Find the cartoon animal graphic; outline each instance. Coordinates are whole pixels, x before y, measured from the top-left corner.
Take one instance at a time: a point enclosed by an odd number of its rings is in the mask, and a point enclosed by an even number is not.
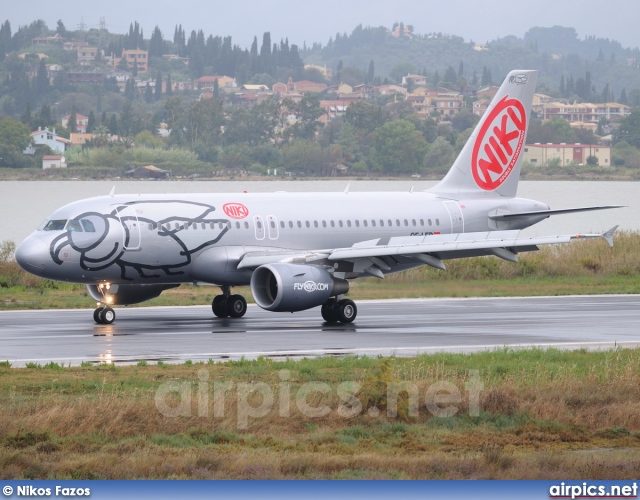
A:
[[[120,267],[120,277],[125,280],[133,280],[128,274],[133,269],[139,277],[152,279],[167,276],[184,274],[181,268],[189,265],[194,254],[205,248],[216,244],[229,229],[229,220],[213,217],[216,207],[201,203],[176,200],[162,203],[162,215],[158,211],[160,204],[154,201],[134,201],[119,205],[107,214],[96,212],[85,212],[67,222],[65,231],[51,242],[50,254],[54,263],[61,265],[68,260],[77,260],[84,271],[95,272],[115,266]],[[146,247],[162,250],[162,262],[150,262]]]

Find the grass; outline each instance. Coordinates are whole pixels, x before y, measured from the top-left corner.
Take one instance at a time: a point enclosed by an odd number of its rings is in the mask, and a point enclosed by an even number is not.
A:
[[[244,360],[219,364],[60,367],[50,363],[29,370],[0,366],[0,477],[18,479],[209,478],[462,479],[633,479],[640,465],[640,349],[622,349],[603,352],[507,349],[469,354],[437,354],[408,358],[377,358],[355,357],[274,361],[266,359]],[[373,404],[384,411],[391,385],[400,382],[414,386],[420,396],[417,414],[399,413],[394,417],[381,410],[376,416],[369,411]],[[426,408],[428,390],[437,382],[456,387],[461,396],[454,417],[436,417]],[[158,410],[158,388],[177,387],[191,395],[181,415],[171,416]],[[477,414],[469,414],[472,405],[466,385],[476,369],[482,387]],[[175,391],[160,398],[172,409],[184,404]],[[266,413],[252,410],[261,408],[267,393],[273,394],[273,405]],[[311,408],[327,408],[323,415],[306,414],[300,396]],[[345,383],[351,387],[350,398],[338,391]],[[357,407],[348,419],[340,409]],[[407,393],[399,394],[399,408],[407,399]],[[247,426],[238,425],[246,416]],[[250,407],[250,416],[241,415]]]
[[[356,299],[443,297],[472,297],[601,294],[640,294],[640,233],[619,231],[616,235],[614,248],[610,248],[602,241],[593,240],[563,245],[541,247],[540,251],[522,254],[517,265],[494,257],[483,257],[446,261],[447,271],[443,272],[427,266],[401,273],[390,275],[383,280],[373,278],[351,281],[350,297]],[[86,308],[94,305],[84,286],[43,280],[21,270],[14,261],[0,262],[0,309]],[[142,306],[187,305],[209,304],[219,292],[215,287],[185,285],[165,292],[156,299],[143,303]],[[252,302],[250,290],[246,287],[238,287],[235,293],[243,293]]]

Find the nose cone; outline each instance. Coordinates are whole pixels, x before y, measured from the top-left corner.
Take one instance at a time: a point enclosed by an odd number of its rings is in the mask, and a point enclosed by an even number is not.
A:
[[[50,259],[49,250],[47,246],[38,238],[31,236],[21,243],[16,250],[15,257],[18,264],[25,270],[36,275],[42,275],[45,269],[45,262]]]

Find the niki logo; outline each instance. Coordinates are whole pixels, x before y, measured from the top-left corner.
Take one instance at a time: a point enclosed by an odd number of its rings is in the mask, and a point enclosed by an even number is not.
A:
[[[473,148],[471,169],[476,184],[482,189],[488,191],[494,190],[504,183],[513,169],[521,153],[525,137],[527,119],[525,110],[521,102],[515,99],[510,99],[507,94],[493,109],[482,126]]]
[[[509,83],[514,83],[518,85],[527,84],[525,83],[529,80],[528,79],[526,74],[517,74],[519,75],[514,75],[509,78]]]
[[[236,219],[242,219],[246,218],[249,214],[248,208],[242,204],[238,203],[226,203],[222,207],[225,214],[230,217]]]

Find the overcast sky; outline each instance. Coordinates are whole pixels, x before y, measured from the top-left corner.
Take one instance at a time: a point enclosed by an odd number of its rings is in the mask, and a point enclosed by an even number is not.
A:
[[[62,19],[68,29],[76,29],[82,18],[88,27],[98,27],[100,18],[104,16],[109,32],[125,33],[132,22],[137,20],[144,30],[145,38],[149,37],[157,24],[167,39],[172,40],[175,25],[181,23],[187,34],[193,29],[202,29],[206,34],[232,36],[234,43],[248,48],[256,34],[260,44],[263,32],[270,31],[273,43],[287,36],[290,42],[298,44],[318,42],[324,44],[337,32],[350,33],[356,25],[390,27],[395,21],[413,25],[416,33],[441,32],[461,36],[467,41],[484,42],[508,35],[523,36],[529,28],[536,26],[548,27],[556,25],[576,28],[580,38],[590,35],[617,40],[625,47],[640,47],[640,0],[438,0],[328,0],[314,1],[272,0],[229,2],[197,0],[111,0],[100,2],[81,0],[65,0],[61,2],[34,0],[25,3],[8,0],[2,0],[0,22],[9,19],[13,30],[38,18],[45,20],[50,28],[54,28],[58,19]]]

